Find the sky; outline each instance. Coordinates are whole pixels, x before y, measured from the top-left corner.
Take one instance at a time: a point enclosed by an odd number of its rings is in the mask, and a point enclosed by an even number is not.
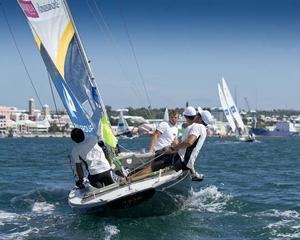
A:
[[[169,108],[184,107],[187,100],[192,106],[213,107],[220,107],[217,86],[223,76],[226,80],[239,108],[248,109],[245,99],[247,99],[251,109],[263,110],[282,109],[300,109],[300,1],[294,0],[147,0],[69,0],[69,6],[93,69],[100,92],[105,104],[115,108],[136,107]],[[0,61],[0,106],[14,106],[25,109],[29,98],[37,98],[8,29],[3,13],[4,9],[28,71],[43,104],[48,104],[53,109],[53,100],[45,67],[35,45],[32,35],[25,18],[15,0],[0,0]]]

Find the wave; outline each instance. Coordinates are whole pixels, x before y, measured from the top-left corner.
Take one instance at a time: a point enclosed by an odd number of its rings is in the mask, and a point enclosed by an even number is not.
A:
[[[294,239],[300,239],[300,213],[294,210],[290,210],[282,211],[274,209],[270,209],[272,210],[265,211],[258,214],[260,216],[266,217],[270,218],[271,223],[268,224],[264,229],[269,231],[269,232],[272,237],[271,239],[276,240],[283,239],[287,240]]]
[[[212,213],[222,212],[227,204],[232,198],[230,195],[226,195],[219,191],[218,192],[218,188],[215,186],[210,186],[198,191],[194,191],[193,188],[190,190],[188,198],[184,201],[183,210],[193,211],[208,212],[214,212]]]
[[[224,140],[224,141],[219,140],[212,143],[215,145],[232,145],[239,144],[241,143],[235,140],[230,140],[232,141],[228,140]]]
[[[44,215],[49,215],[52,214],[55,208],[55,205],[45,202],[33,202],[30,212],[26,211],[25,213],[17,213],[0,210],[0,239],[16,239],[20,240],[29,236],[30,235],[39,233],[45,226],[43,226],[43,222],[46,222],[53,216],[51,215],[50,218],[44,218]]]
[[[52,214],[55,208],[55,205],[44,202],[35,202],[32,207],[32,211],[33,213],[42,214]]]
[[[29,216],[0,210],[0,226],[10,225],[11,230],[7,231],[9,233],[4,233],[2,230],[0,234],[0,239],[7,240],[16,239],[21,240],[32,232],[36,232],[40,231],[36,228],[30,228],[25,230],[23,229],[27,227],[27,222],[31,219]]]
[[[120,231],[116,226],[112,225],[106,225],[104,229],[106,234],[105,239],[105,240],[109,240],[120,232]]]
[[[66,200],[67,192],[65,189],[59,188],[47,187],[43,187],[41,188],[36,189],[29,191],[29,192],[18,195],[9,200],[11,201],[10,202],[14,207],[25,210],[30,210],[38,213],[40,207],[44,207],[39,203],[45,202],[43,203],[54,204],[56,205],[61,203],[62,205],[67,204]]]
[[[2,226],[6,224],[6,223],[10,223],[12,222],[16,219],[20,217],[20,215],[15,213],[7,212],[0,210],[0,226]]]
[[[0,233],[0,239],[3,240],[22,240],[29,236],[29,234],[34,233],[36,234],[39,233],[39,229],[35,228],[29,228],[29,229],[22,231],[19,232],[6,234]]]

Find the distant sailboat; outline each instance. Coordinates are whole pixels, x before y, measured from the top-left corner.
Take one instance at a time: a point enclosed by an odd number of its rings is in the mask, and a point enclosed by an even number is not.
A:
[[[168,108],[166,108],[164,113],[164,117],[163,120],[167,122],[169,122],[169,115]]]
[[[239,141],[241,141],[250,142],[255,140],[255,136],[251,133],[250,133],[248,129],[244,124],[242,120],[241,116],[238,110],[230,92],[227,84],[224,78],[222,78],[222,89],[219,83],[218,86],[219,95],[221,103],[225,115],[231,127],[233,132],[236,132],[237,137]]]
[[[128,112],[128,109],[116,109],[118,110],[115,110],[119,112],[119,116],[118,120],[117,127],[116,137],[123,138],[132,138],[134,137],[132,131],[131,131],[127,122],[125,118],[124,117],[123,112]],[[137,136],[136,134],[135,136]]]
[[[224,114],[228,122],[232,132],[235,133],[236,129],[236,126],[232,115],[231,114],[228,106],[223,92],[219,83],[218,86],[219,96],[222,108],[223,108]]]
[[[117,140],[113,134],[103,101],[96,85],[95,77],[92,72],[91,67],[73,20],[68,6],[66,0],[44,1],[46,0],[17,0],[27,19],[35,39],[37,45],[55,87],[74,126],[83,130],[86,135],[95,136],[102,140],[113,150],[117,145]],[[180,180],[188,175],[188,171],[177,171],[168,168],[143,176],[142,179],[130,182],[117,182],[99,189],[93,187],[85,180],[85,187],[83,190],[75,187],[70,191],[68,199],[69,205],[76,210],[83,211],[101,211],[107,207],[114,208],[124,208],[135,205],[152,197],[157,189],[162,189],[176,185]],[[153,160],[150,153],[143,154],[128,152],[116,156],[112,150],[113,168],[126,175],[130,171],[134,172],[138,168],[143,166]]]

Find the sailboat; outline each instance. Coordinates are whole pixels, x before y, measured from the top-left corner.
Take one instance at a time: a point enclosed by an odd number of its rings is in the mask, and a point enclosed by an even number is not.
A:
[[[95,78],[92,71],[91,66],[76,27],[66,0],[44,1],[46,0],[17,0],[27,19],[39,51],[46,66],[48,72],[59,96],[74,126],[82,129],[87,136],[96,136],[101,140],[111,149],[113,162],[112,167],[116,172],[120,172],[125,176],[153,160],[151,153],[135,153],[131,152],[114,155],[115,151],[113,151],[117,146],[117,139],[113,134],[104,103],[97,86]],[[112,184],[99,189],[93,187],[89,184],[87,178],[84,182],[85,188],[81,189],[75,186],[71,190],[68,197],[69,205],[75,210],[87,212],[95,212],[102,211],[106,208],[124,208],[132,206],[144,201],[152,197],[157,189],[164,189],[174,185],[183,179],[188,175],[187,171],[177,171],[167,168],[146,175],[139,180],[130,182],[126,181],[117,181]]]
[[[218,82],[218,88],[219,96],[222,108],[223,108],[224,114],[228,122],[231,129],[231,132],[235,133],[236,129],[236,126],[232,115],[231,114],[226,101],[223,91],[221,88],[220,84]]]
[[[164,114],[163,121],[168,122],[169,122],[169,115],[168,108],[166,108]]]
[[[255,140],[255,136],[248,129],[243,122],[243,121],[234,101],[230,92],[227,84],[224,78],[222,78],[222,88],[218,83],[218,88],[220,101],[225,115],[233,132],[235,132],[236,136],[239,141],[247,142],[251,142]]]
[[[118,109],[115,111],[119,112],[119,114],[117,126],[116,137],[121,138],[132,138],[137,137],[137,135],[133,135],[133,133],[130,129],[128,124],[124,116],[123,112],[128,112],[128,109]]]

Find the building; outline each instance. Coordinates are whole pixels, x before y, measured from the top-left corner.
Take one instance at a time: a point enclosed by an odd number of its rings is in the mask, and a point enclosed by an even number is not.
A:
[[[42,109],[42,115],[47,116],[51,115],[50,114],[50,109],[48,105],[44,105]]]
[[[35,106],[35,102],[33,98],[29,99],[29,106],[28,110],[30,111],[28,111],[30,116],[33,116],[34,114]]]
[[[212,108],[211,111],[211,113],[214,118],[215,119],[217,120],[215,121],[226,122],[227,122],[223,109],[224,108],[218,107],[214,108]]]

